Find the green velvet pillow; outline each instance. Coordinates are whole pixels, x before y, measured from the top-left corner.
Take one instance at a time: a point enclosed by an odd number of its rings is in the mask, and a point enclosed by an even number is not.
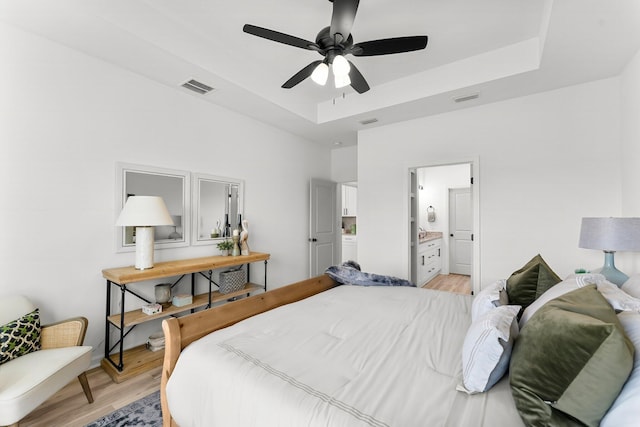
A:
[[[513,397],[522,419],[527,426],[597,426],[621,390],[633,367],[634,347],[626,335],[613,309],[597,290],[594,284],[578,289],[550,301],[537,311],[525,325],[515,343],[510,363],[510,381]]]
[[[509,304],[514,305],[521,305],[523,310],[547,290],[561,281],[560,277],[553,271],[539,254],[538,254],[520,269],[512,273],[511,276],[507,279],[506,288],[509,299]]]
[[[18,357],[40,349],[40,337],[41,329],[39,313],[39,309],[36,309],[32,312],[27,314],[16,320],[0,326],[0,365]]]

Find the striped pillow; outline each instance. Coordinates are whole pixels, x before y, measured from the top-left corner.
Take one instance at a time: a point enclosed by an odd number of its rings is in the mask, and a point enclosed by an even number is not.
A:
[[[484,392],[488,390],[503,377],[509,367],[511,352],[515,339],[518,334],[517,316],[522,306],[512,305],[502,305],[484,314],[471,324],[466,334],[462,349],[463,377],[463,385],[456,388],[470,394]]]

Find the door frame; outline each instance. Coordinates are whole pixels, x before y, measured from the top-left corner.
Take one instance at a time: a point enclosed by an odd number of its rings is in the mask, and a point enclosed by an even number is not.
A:
[[[482,237],[480,231],[480,195],[481,191],[480,166],[479,157],[470,157],[435,159],[417,164],[406,164],[405,183],[405,191],[407,203],[406,206],[405,225],[404,229],[407,230],[407,246],[408,256],[407,277],[411,277],[414,260],[412,258],[412,243],[417,237],[412,236],[411,221],[413,213],[411,206],[412,187],[410,180],[411,171],[416,170],[421,168],[465,164],[469,164],[471,169],[471,177],[473,181],[470,186],[472,195],[472,218],[474,238],[473,243],[473,257],[471,269],[471,279],[472,293],[477,294],[481,289],[481,262],[480,243]]]

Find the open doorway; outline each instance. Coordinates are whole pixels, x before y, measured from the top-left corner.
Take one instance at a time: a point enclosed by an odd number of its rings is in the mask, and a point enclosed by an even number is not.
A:
[[[477,217],[477,200],[473,193],[473,163],[467,163],[426,166],[410,169],[410,198],[413,197],[410,204],[410,269],[411,279],[417,286],[445,290],[460,293],[472,293],[473,290],[477,256],[474,256],[475,241],[474,227]]]
[[[340,185],[341,199],[341,236],[341,262],[352,261],[358,262],[357,250],[357,182],[348,182]]]

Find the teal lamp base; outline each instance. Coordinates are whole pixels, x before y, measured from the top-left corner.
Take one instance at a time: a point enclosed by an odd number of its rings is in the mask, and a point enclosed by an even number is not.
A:
[[[614,252],[610,251],[604,251],[605,257],[605,261],[604,265],[600,270],[595,272],[603,275],[608,281],[617,285],[621,286],[627,281],[629,277],[625,274],[616,268],[614,262]]]

